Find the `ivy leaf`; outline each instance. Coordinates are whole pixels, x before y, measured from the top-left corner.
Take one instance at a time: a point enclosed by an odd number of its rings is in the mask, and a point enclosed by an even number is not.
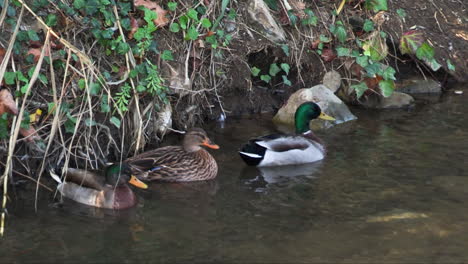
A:
[[[118,128],[120,128],[121,124],[121,120],[118,118],[114,116],[113,115],[110,119],[110,122]]]
[[[78,82],[78,86],[82,91],[86,86],[86,84],[85,79],[79,79]]]
[[[286,75],[282,75],[283,83],[289,86],[293,85],[292,84],[290,80],[288,79]]]
[[[381,91],[383,96],[385,97],[389,97],[393,92],[395,87],[394,82],[395,81],[389,80],[383,80],[379,82],[379,87]]]
[[[177,7],[177,3],[175,2],[168,2],[167,5],[169,10],[171,11],[175,11]]]
[[[90,90],[90,95],[94,96],[99,94],[99,93],[101,89],[101,87],[99,83],[92,82],[89,87],[90,88],[89,92]]]
[[[96,121],[90,118],[87,118],[85,121],[85,125],[89,127],[95,126],[97,123]]]
[[[198,21],[198,12],[194,9],[189,9],[188,13],[187,11],[187,15],[190,19],[191,18],[195,20]]]
[[[370,64],[363,68],[367,71],[366,72],[368,77],[375,78],[378,72],[380,72],[381,68],[381,64],[379,63],[372,63],[374,64]]]
[[[413,30],[406,32],[401,36],[400,41],[399,48],[402,54],[414,54],[421,45],[425,42],[425,38],[422,32],[416,30]]]
[[[191,25],[187,32],[187,35],[188,39],[192,40],[196,40],[198,38],[199,34],[196,28],[192,25]]]
[[[269,75],[261,75],[260,78],[261,80],[267,83],[269,83],[271,79],[271,76]]]
[[[366,0],[365,4],[365,8],[369,10],[373,10],[374,12],[383,11],[388,11],[387,0]]]
[[[396,80],[395,76],[394,76],[396,72],[394,68],[390,66],[388,66],[382,73],[382,78],[383,76],[384,80]]]
[[[361,82],[361,83],[355,85],[351,85],[351,89],[352,88],[355,90],[357,98],[360,98],[368,88],[368,87],[365,82]]]
[[[258,68],[254,66],[253,68],[252,66],[251,72],[253,76],[257,77],[261,70]]]
[[[453,64],[452,63],[450,59],[447,59],[446,61],[448,69],[451,71],[455,71],[456,69],[455,65]]]
[[[172,61],[174,59],[173,56],[172,51],[168,50],[164,50],[161,55],[161,58],[166,61]]]
[[[426,59],[430,60],[430,59],[434,58],[435,53],[433,48],[426,42],[424,42],[416,51],[416,57],[421,60]]]
[[[170,31],[174,33],[176,33],[180,31],[180,27],[178,23],[172,23],[169,28]]]
[[[337,56],[341,57],[344,56],[350,56],[351,54],[351,49],[349,48],[342,47],[338,47],[336,48]]]
[[[184,15],[185,16],[181,16],[179,19],[179,23],[181,28],[185,30],[186,28],[187,30],[188,21],[188,17]]]
[[[28,30],[27,33],[30,40],[35,41],[39,41],[39,37],[36,32],[32,30]]]
[[[333,32],[334,34],[342,44],[344,41],[345,43],[347,35],[345,27],[340,24],[336,23],[339,25],[336,27],[335,27]]]
[[[81,9],[85,7],[85,1],[83,0],[75,0],[73,3],[74,8],[77,9]]]
[[[400,8],[396,10],[396,14],[397,13],[399,17],[404,19],[406,16],[407,15],[405,10]]]
[[[364,68],[369,65],[368,57],[369,59],[369,57],[365,55],[361,56],[357,56],[356,59],[356,63],[362,67]]]
[[[46,18],[46,24],[50,27],[52,27],[57,25],[57,18],[55,14],[49,14]]]
[[[281,45],[281,48],[285,54],[285,55],[289,57],[290,55],[289,50],[289,46],[285,44]]]
[[[374,32],[368,41],[365,42],[363,46],[364,54],[365,55],[369,56],[373,61],[379,61],[383,59],[387,56],[388,52],[388,46],[378,33],[379,32]]]
[[[207,18],[203,18],[201,21],[201,23],[202,27],[206,28],[210,28],[212,25],[211,21]]]
[[[287,73],[285,74],[289,74],[290,69],[290,65],[286,63],[281,63],[280,66],[283,71]]]
[[[6,84],[9,85],[13,85],[15,83],[15,79],[17,74],[14,72],[5,72],[4,75],[4,79]]]
[[[269,74],[271,76],[276,76],[277,73],[281,71],[281,70],[276,63],[272,63],[271,65],[270,63]]]
[[[366,19],[363,26],[363,30],[366,32],[370,32],[374,30],[374,24],[372,20]]]

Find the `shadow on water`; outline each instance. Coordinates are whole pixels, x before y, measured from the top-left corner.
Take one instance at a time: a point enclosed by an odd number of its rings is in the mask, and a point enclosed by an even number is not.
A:
[[[468,199],[468,166],[464,161],[468,153],[468,113],[467,95],[457,96],[448,94],[440,99],[420,104],[410,110],[371,111],[352,109],[358,120],[316,133],[327,143],[328,155],[323,161],[311,164],[278,168],[257,168],[245,166],[237,153],[240,146],[250,138],[276,131],[268,115],[241,119],[228,119],[222,128],[218,123],[205,126],[210,136],[222,149],[211,152],[219,164],[219,174],[216,180],[208,182],[177,184],[152,183],[148,190],[135,190],[139,200],[138,207],[128,210],[116,212],[84,207],[68,201],[57,207],[50,195],[41,192],[37,214],[34,209],[34,197],[25,197],[10,209],[5,237],[0,248],[3,262],[228,262],[245,263],[259,262],[278,263],[364,263],[403,262],[407,263],[448,262],[466,262],[468,258],[467,248],[468,216],[465,212]]]

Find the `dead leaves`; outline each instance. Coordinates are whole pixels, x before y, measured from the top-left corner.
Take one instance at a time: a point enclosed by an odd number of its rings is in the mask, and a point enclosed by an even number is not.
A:
[[[147,8],[157,13],[157,18],[153,20],[156,26],[161,27],[162,27],[168,24],[169,20],[166,16],[166,15],[168,11],[163,9],[160,5],[155,2],[153,2],[149,0],[135,0],[134,3],[135,7],[142,6]]]
[[[8,89],[4,89],[0,90],[0,116],[7,112],[11,114],[16,115],[18,114],[18,109],[12,95]]]

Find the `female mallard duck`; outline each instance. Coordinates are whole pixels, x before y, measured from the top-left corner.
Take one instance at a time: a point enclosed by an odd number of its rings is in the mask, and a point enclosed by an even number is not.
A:
[[[132,173],[142,180],[156,180],[178,182],[183,182],[205,180],[216,178],[218,169],[215,159],[204,149],[200,146],[204,146],[217,150],[219,146],[211,142],[204,130],[200,128],[193,128],[186,133],[183,140],[182,146],[168,146],[149,151],[130,158],[125,161],[132,168]]]
[[[57,188],[62,195],[77,202],[96,207],[112,209],[124,209],[134,206],[137,202],[136,196],[129,187],[127,182],[137,187],[146,189],[147,185],[131,175],[130,167],[124,163],[110,165],[103,171],[91,171],[73,168],[69,168],[63,173],[65,181],[62,181],[53,169],[49,172],[53,179],[58,182]]]
[[[309,128],[310,121],[317,118],[328,120],[335,120],[334,118],[323,113],[318,105],[312,102],[307,102],[300,105],[296,111],[295,116],[296,135],[274,134],[265,136],[249,140],[249,142],[242,147],[239,153],[241,157],[248,165],[255,166],[272,166],[296,164],[300,164],[314,162],[323,159],[325,154],[325,149],[320,139],[316,137]]]

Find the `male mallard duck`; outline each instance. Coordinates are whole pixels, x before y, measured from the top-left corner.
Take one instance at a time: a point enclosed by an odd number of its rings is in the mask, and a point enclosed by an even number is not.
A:
[[[309,128],[309,122],[314,119],[319,118],[327,120],[335,120],[334,118],[323,113],[318,105],[312,102],[307,102],[300,105],[296,111],[295,116],[295,121],[296,135],[274,134],[252,139],[242,147],[239,153],[241,157],[248,165],[255,166],[271,166],[297,164],[309,163],[323,159],[325,154],[325,149],[320,139],[316,137]]]
[[[131,167],[133,174],[142,180],[156,180],[178,182],[183,182],[205,180],[216,178],[218,169],[215,159],[204,149],[200,146],[204,146],[217,150],[219,146],[211,142],[204,130],[200,128],[193,128],[186,133],[183,140],[182,146],[168,146],[145,152],[136,156],[130,158],[125,161]]]
[[[90,171],[72,168],[68,168],[64,174],[65,181],[61,180],[54,170],[50,170],[50,174],[54,180],[58,182],[57,188],[62,195],[75,201],[84,204],[96,207],[112,209],[124,209],[134,206],[137,202],[136,196],[128,186],[127,182],[137,187],[146,189],[147,185],[131,175],[130,167],[124,163],[110,165],[103,171]]]

